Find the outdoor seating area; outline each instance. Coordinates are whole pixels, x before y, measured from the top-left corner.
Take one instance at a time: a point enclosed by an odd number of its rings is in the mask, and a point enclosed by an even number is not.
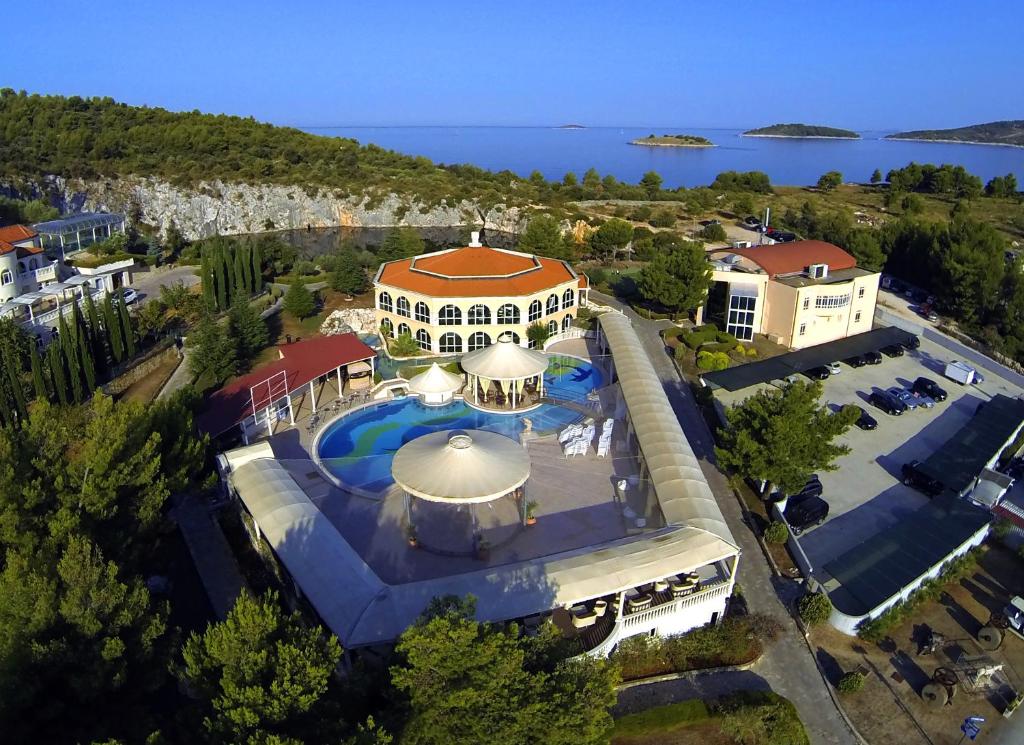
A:
[[[559,435],[559,442],[562,446],[564,458],[588,454],[597,432],[592,419],[587,419],[584,424],[571,425],[563,430]],[[596,450],[598,457],[607,457],[611,448],[611,439],[614,427],[614,420],[610,418],[604,421],[598,441]]]
[[[333,415],[343,410],[350,409],[354,406],[361,405],[369,402],[371,398],[371,392],[369,387],[364,387],[359,390],[350,390],[324,404],[321,398],[319,410],[310,413],[305,429],[308,434],[314,434],[323,423],[333,418]]]
[[[460,364],[466,374],[467,392],[464,397],[467,403],[476,407],[492,411],[505,411],[509,412],[526,410],[540,404],[544,393],[544,374],[548,368],[548,356],[540,352],[523,348],[507,334],[501,336],[496,343],[465,355]]]

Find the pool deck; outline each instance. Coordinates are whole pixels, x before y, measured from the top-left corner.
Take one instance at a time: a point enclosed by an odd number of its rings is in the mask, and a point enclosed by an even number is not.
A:
[[[276,456],[327,518],[386,583],[397,584],[466,572],[590,546],[638,532],[636,516],[646,519],[645,531],[661,527],[661,515],[644,487],[628,489],[624,499],[617,494],[615,483],[636,472],[636,460],[621,429],[615,428],[610,456],[598,458],[592,446],[587,455],[565,458],[555,435],[526,434],[523,438],[531,459],[531,475],[525,486],[527,500],[536,502],[536,525],[520,527],[516,502],[507,497],[474,508],[475,527],[491,542],[490,556],[485,560],[466,555],[446,555],[421,547],[410,547],[406,538],[407,517],[404,493],[395,485],[376,498],[353,494],[330,482],[309,455],[315,435],[307,430],[311,407],[306,395],[297,407],[296,424],[269,439]],[[428,505],[413,499],[413,511],[423,542],[459,549],[468,549],[473,528],[465,508]],[[568,354],[597,362],[607,377],[607,366],[591,357],[591,341],[579,339],[559,343],[547,351],[552,354]],[[600,389],[600,405],[591,414],[598,424],[615,414],[619,399],[617,384]]]

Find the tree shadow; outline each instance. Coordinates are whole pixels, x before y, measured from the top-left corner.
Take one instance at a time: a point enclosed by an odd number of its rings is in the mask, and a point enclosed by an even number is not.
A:
[[[982,628],[983,624],[979,621],[950,595],[944,591],[941,596],[940,601],[945,607],[948,615],[965,631],[973,638],[976,638],[978,631]]]
[[[815,654],[820,667],[830,684],[836,686],[844,674],[844,670],[836,658],[822,647],[818,647]]]
[[[898,650],[888,659],[894,668],[916,694],[920,695],[923,688],[931,679],[931,676],[926,673],[909,654],[902,650]]]

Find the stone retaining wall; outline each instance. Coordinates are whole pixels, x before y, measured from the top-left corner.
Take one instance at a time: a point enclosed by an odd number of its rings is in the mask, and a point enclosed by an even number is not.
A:
[[[102,388],[107,395],[118,395],[122,393],[135,383],[141,380],[171,360],[177,360],[180,356],[176,347],[172,343],[170,346],[153,350],[139,362],[106,384]]]

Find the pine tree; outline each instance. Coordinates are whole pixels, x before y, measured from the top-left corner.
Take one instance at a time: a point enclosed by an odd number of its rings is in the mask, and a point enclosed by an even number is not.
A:
[[[52,341],[47,351],[47,366],[49,370],[53,388],[57,398],[62,405],[67,405],[69,401],[67,382],[67,377],[65,373],[64,365],[59,342]]]
[[[221,326],[216,323],[210,313],[206,313],[190,333],[187,340],[193,351],[190,356],[190,370],[195,378],[206,376],[219,385],[236,371],[236,350],[234,342]]]
[[[126,359],[132,359],[135,355],[135,351],[134,332],[130,315],[127,308],[127,304],[124,300],[123,296],[119,295],[117,299],[117,308],[122,329],[123,338],[125,346],[125,353]]]
[[[284,309],[297,319],[301,320],[313,314],[315,307],[315,299],[313,295],[301,281],[296,280],[292,282],[284,297],[283,304]]]
[[[259,242],[253,244],[251,255],[251,264],[253,276],[253,294],[263,291],[263,285],[262,264],[263,266],[262,254]]]
[[[27,414],[27,404],[21,379],[19,373],[20,366],[16,360],[14,360],[10,354],[4,354],[3,365],[7,379],[15,411],[20,421],[23,420]]]
[[[125,349],[123,340],[121,334],[120,324],[114,310],[111,297],[108,292],[104,299],[103,306],[104,328],[106,333],[108,346],[111,350],[111,354],[115,362],[119,363],[124,357]]]
[[[43,370],[43,364],[40,357],[37,344],[33,342],[30,345],[30,363],[35,395],[36,400],[41,401],[49,400],[49,392],[47,387]]]
[[[78,360],[76,341],[73,337],[65,320],[65,316],[61,314],[59,322],[60,353],[67,365],[68,379],[74,403],[80,403],[84,397],[84,391],[82,383],[81,369]]]
[[[235,342],[239,369],[245,369],[258,352],[268,344],[268,331],[266,322],[250,304],[246,298],[239,296],[233,303],[229,312],[229,337]]]

